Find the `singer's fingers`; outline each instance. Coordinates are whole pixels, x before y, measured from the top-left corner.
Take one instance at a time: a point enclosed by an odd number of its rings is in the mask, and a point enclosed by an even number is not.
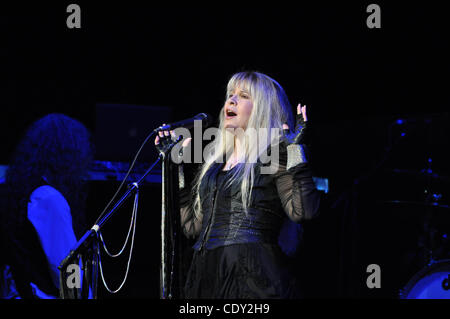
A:
[[[307,121],[306,106],[305,104],[301,109],[302,115],[305,122]]]
[[[156,145],[158,145],[160,141],[158,140],[160,140],[159,137],[160,136],[156,136],[154,143]]]
[[[176,134],[173,130],[168,131],[170,132],[170,134],[172,141],[177,141],[178,138]]]
[[[167,131],[162,131],[164,132],[159,131],[159,136],[162,137],[165,135],[166,137],[168,135]],[[165,126],[167,124],[165,123],[164,122],[162,126]]]
[[[190,143],[192,139],[193,138],[187,138],[183,141],[182,146],[183,147],[187,147]]]
[[[304,105],[302,106],[300,102],[297,107],[297,115],[302,115],[304,121],[306,122],[307,120],[306,109],[306,105]]]
[[[287,123],[285,123],[282,125],[283,133],[286,135],[290,134],[289,133],[289,127]]]

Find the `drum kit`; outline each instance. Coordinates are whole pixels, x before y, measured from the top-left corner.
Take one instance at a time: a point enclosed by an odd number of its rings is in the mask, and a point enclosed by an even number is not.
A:
[[[390,150],[395,150],[392,160],[382,171],[388,175],[378,174],[382,179],[381,188],[377,189],[378,198],[377,202],[382,204],[383,210],[389,214],[386,219],[393,225],[384,228],[390,232],[386,236],[394,235],[393,240],[384,246],[386,258],[392,258],[394,285],[392,285],[393,293],[399,299],[450,299],[450,177],[443,175],[450,175],[442,172],[448,172],[448,156],[447,152],[449,131],[448,125],[449,113],[443,113],[394,122],[389,125],[389,140]],[[403,169],[393,169],[400,164]]]
[[[401,299],[450,299],[450,206],[441,202],[444,197],[442,193],[450,191],[450,178],[439,175],[433,172],[431,168],[431,159],[429,159],[427,168],[420,171],[401,169],[393,169],[390,174],[397,175],[406,181],[417,180],[422,187],[424,196],[415,201],[407,200],[388,200],[383,202],[397,209],[411,213],[410,218],[417,218],[420,223],[422,228],[417,239],[417,243],[414,254],[419,257],[421,268],[399,291],[398,296]],[[411,214],[414,212],[419,214],[417,215]]]

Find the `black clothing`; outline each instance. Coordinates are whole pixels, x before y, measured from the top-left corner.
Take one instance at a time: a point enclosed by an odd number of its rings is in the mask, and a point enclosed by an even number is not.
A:
[[[280,226],[281,219],[277,212],[272,212],[268,209],[250,207],[246,215],[240,202],[240,198],[238,194],[240,191],[240,187],[227,188],[225,184],[231,177],[231,172],[225,172],[221,170],[222,165],[218,164],[213,167],[208,173],[209,182],[204,184],[209,186],[213,209],[204,209],[205,213],[203,218],[202,229],[198,240],[194,247],[195,251],[203,248],[212,249],[225,245],[260,242],[275,243],[278,235],[277,230]],[[265,214],[260,214],[262,210]]]
[[[5,207],[9,211],[4,213],[1,220],[2,234],[2,238],[4,242],[4,249],[5,263],[11,267],[11,272],[18,292],[21,298],[26,299],[36,298],[29,283],[34,283],[44,292],[50,295],[57,296],[59,292],[52,281],[48,264],[47,258],[41,246],[39,237],[32,223],[25,217],[21,223],[14,223],[10,217],[13,213],[18,215],[27,216],[27,206],[23,204],[20,208],[21,212],[11,210],[9,201],[5,201]],[[36,188],[47,184],[44,180]]]
[[[58,289],[54,284],[52,280],[47,259],[42,247],[37,233],[33,226],[29,221],[25,221],[25,224],[20,227],[21,235],[18,234],[15,240],[11,240],[10,245],[7,250],[8,259],[13,277],[15,281],[17,290],[23,299],[31,299],[36,297],[32,290],[30,283],[34,283],[41,290],[47,294],[55,296],[59,295]]]
[[[207,299],[213,298],[228,299],[238,298],[243,299],[263,299],[276,298],[289,299],[301,297],[296,281],[289,268],[287,258],[281,251],[278,246],[264,243],[248,243],[223,246],[210,250],[206,250],[204,254],[195,250],[185,286],[185,298],[190,299],[200,298]]]
[[[302,163],[286,171],[287,156],[286,143],[279,146],[279,168],[275,174],[261,174],[260,169],[263,164],[257,162],[250,204],[247,213],[242,206],[240,184],[226,187],[225,183],[233,172],[222,172],[223,164],[214,164],[205,175],[199,189],[202,212],[201,218],[196,218],[192,210],[185,200],[181,201],[181,211],[185,234],[189,236],[200,235],[194,246],[195,251],[185,288],[186,298],[206,297],[211,298],[280,298],[295,297],[290,288],[293,281],[283,260],[283,255],[277,241],[281,226],[286,214],[293,221],[298,223],[314,217],[318,212],[320,193],[315,186],[308,163]]]

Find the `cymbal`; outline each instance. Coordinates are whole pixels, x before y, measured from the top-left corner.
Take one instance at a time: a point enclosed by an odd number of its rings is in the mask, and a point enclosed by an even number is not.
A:
[[[440,175],[426,169],[424,169],[420,171],[405,169],[392,169],[391,171],[396,174],[400,174],[406,176],[414,177],[423,180],[430,178],[434,180],[446,183],[450,183],[450,177]]]
[[[430,202],[410,201],[390,200],[385,200],[387,201],[379,201],[379,203],[389,204],[402,205],[409,205],[425,207],[429,207],[438,208],[446,210],[450,210],[450,205],[440,204],[439,204],[435,202]]]

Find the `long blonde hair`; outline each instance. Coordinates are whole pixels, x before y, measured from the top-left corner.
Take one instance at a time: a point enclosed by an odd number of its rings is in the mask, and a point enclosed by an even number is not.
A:
[[[257,157],[270,146],[271,141],[280,140],[281,136],[271,136],[271,129],[277,128],[280,135],[281,134],[284,123],[288,124],[289,128],[293,128],[293,119],[291,107],[285,92],[278,82],[266,75],[258,72],[251,72],[247,71],[234,74],[230,79],[227,85],[227,90],[225,99],[228,99],[228,94],[238,88],[240,88],[249,92],[253,106],[244,135],[251,130],[257,130],[261,128],[265,128],[267,133],[267,138],[259,141]],[[197,176],[193,189],[195,196],[193,208],[196,217],[200,217],[201,211],[201,204],[199,190],[204,176],[214,163],[221,163],[224,158],[233,152],[235,135],[231,134],[224,126],[224,107],[222,107],[219,117],[220,121],[218,133],[215,139],[211,144],[215,150],[214,155],[206,159],[202,167]],[[236,165],[233,173],[227,183],[227,187],[237,183],[241,186],[242,201],[243,207],[246,212],[250,204],[251,194],[255,176],[255,161],[247,161],[257,146],[247,143],[243,146],[240,153],[243,154],[240,160],[241,164]]]

